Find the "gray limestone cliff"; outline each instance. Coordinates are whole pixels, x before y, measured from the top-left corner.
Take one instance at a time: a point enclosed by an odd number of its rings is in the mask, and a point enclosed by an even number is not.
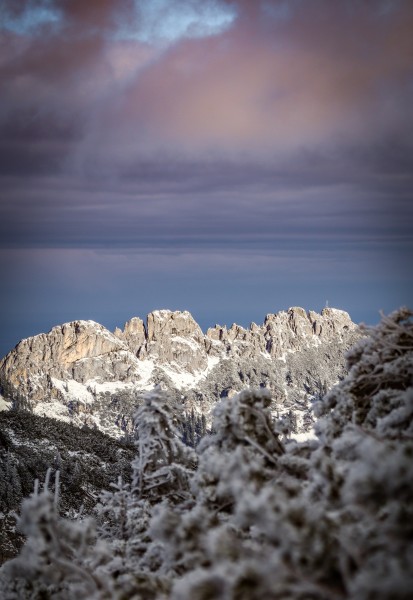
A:
[[[234,324],[229,328],[217,325],[204,334],[189,312],[160,310],[149,313],[146,324],[136,316],[112,333],[94,321],[76,321],[55,327],[48,333],[22,340],[0,363],[0,383],[3,397],[13,398],[16,406],[28,408],[37,414],[51,416],[80,425],[84,423],[95,426],[114,436],[121,436],[130,426],[132,413],[141,393],[158,385],[170,391],[172,396],[182,404],[184,409],[208,415],[217,399],[233,394],[250,385],[271,388],[274,400],[274,413],[292,418],[298,433],[307,431],[311,425],[311,400],[327,390],[344,375],[346,351],[361,334],[345,311],[325,307],[320,314],[297,307],[288,310],[267,315],[262,326],[252,323],[248,329]]]

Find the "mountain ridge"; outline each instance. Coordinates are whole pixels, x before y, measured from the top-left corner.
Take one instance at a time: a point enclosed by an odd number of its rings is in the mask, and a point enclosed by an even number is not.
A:
[[[155,310],[148,314],[146,323],[139,317],[133,317],[113,333],[95,321],[79,320],[55,326],[50,331],[22,340],[0,361],[0,383],[3,395],[21,406],[29,408],[36,414],[51,416],[78,424],[94,426],[116,437],[123,435],[131,425],[131,415],[139,400],[139,395],[157,385],[172,392],[186,411],[194,410],[208,415],[216,400],[233,394],[248,386],[268,387],[274,395],[274,411],[284,415],[303,402],[303,394],[311,397],[328,388],[344,374],[344,353],[361,334],[346,311],[326,307],[319,313],[292,306],[289,310],[267,315],[262,325],[252,323],[248,329],[235,324],[230,327],[215,325],[204,333],[188,311]]]

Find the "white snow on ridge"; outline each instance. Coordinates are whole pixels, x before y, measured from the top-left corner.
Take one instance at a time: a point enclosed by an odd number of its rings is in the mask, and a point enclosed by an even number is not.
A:
[[[148,390],[154,387],[151,381],[151,379],[155,365],[153,360],[146,359],[137,361],[138,372],[140,379],[130,382],[115,381],[109,382],[101,382],[97,380],[91,379],[86,382],[85,386],[91,390],[95,394],[102,394],[106,392],[114,393],[119,390],[143,389]]]
[[[178,389],[182,390],[190,387],[202,378],[205,372],[199,372],[194,374],[183,371],[179,371],[174,369],[170,366],[160,365],[159,367],[171,380],[174,386]]]
[[[51,379],[53,386],[60,391],[67,402],[71,400],[83,402],[84,404],[93,403],[95,395],[103,394],[107,392],[112,393],[123,390],[144,389],[148,390],[154,387],[151,381],[154,368],[154,361],[150,360],[138,361],[138,365],[140,379],[131,382],[117,381],[110,381],[102,382],[96,379],[89,379],[83,384],[72,379],[64,381],[54,378]],[[45,405],[51,403],[41,403]]]
[[[139,360],[139,374],[141,378],[138,383],[138,386],[142,389],[152,389],[153,386],[150,380],[152,376],[155,365],[154,361],[149,359]]]
[[[8,401],[1,395],[0,396],[0,411],[7,410],[8,410],[12,407],[11,406],[12,403]]]
[[[217,357],[208,357],[208,365],[206,369],[197,372],[193,374],[182,370],[178,368],[176,370],[170,367],[172,366],[159,365],[159,367],[171,380],[176,388],[182,390],[195,386],[199,381],[207,376],[207,375],[221,360]]]
[[[40,416],[45,416],[51,418],[57,419],[65,422],[69,422],[72,420],[69,414],[68,407],[57,400],[53,401],[48,401],[37,403],[33,410],[33,414]]]
[[[208,359],[208,366],[206,370],[204,372],[205,375],[211,371],[220,361],[221,360],[219,357],[213,356],[208,356],[207,361]]]
[[[131,382],[124,382],[118,381],[101,383],[95,380],[91,379],[86,382],[85,385],[93,394],[103,394],[106,392],[114,393],[119,390],[132,389],[137,385]]]
[[[51,378],[52,383],[64,396],[68,400],[72,400],[79,401],[85,403],[92,403],[94,399],[91,393],[84,384],[78,382],[72,379],[71,380],[63,381],[55,378]]]

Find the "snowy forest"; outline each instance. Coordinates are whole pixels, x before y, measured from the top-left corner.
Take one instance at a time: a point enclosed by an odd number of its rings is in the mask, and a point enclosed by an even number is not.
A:
[[[183,442],[180,415],[160,390],[147,395],[135,415],[134,452],[131,481],[120,478],[101,494],[92,516],[79,513],[68,518],[59,514],[59,470],[50,470],[35,482],[33,494],[22,502],[18,526],[26,541],[19,555],[8,561],[0,568],[0,598],[7,600],[83,599],[258,600],[411,599],[413,584],[413,312],[407,309],[398,309],[373,328],[364,328],[365,336],[347,353],[348,375],[314,405],[316,437],[299,443],[289,436],[286,422],[277,422],[270,410],[271,397],[267,389],[248,389],[231,398],[224,398],[214,409],[212,428],[194,448]],[[198,423],[196,435],[204,434],[204,423]]]

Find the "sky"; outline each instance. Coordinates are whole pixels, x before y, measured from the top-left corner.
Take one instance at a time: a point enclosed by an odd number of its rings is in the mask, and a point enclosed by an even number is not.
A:
[[[144,317],[154,309],[189,310],[204,330],[216,324],[263,322],[265,315],[296,306],[319,311],[326,305],[347,310],[355,322],[377,323],[381,315],[404,305],[413,306],[412,263],[413,208],[413,4],[410,0],[35,0],[1,0],[0,11],[0,356],[9,351],[19,340],[73,319],[93,319],[112,330],[133,316]]]

